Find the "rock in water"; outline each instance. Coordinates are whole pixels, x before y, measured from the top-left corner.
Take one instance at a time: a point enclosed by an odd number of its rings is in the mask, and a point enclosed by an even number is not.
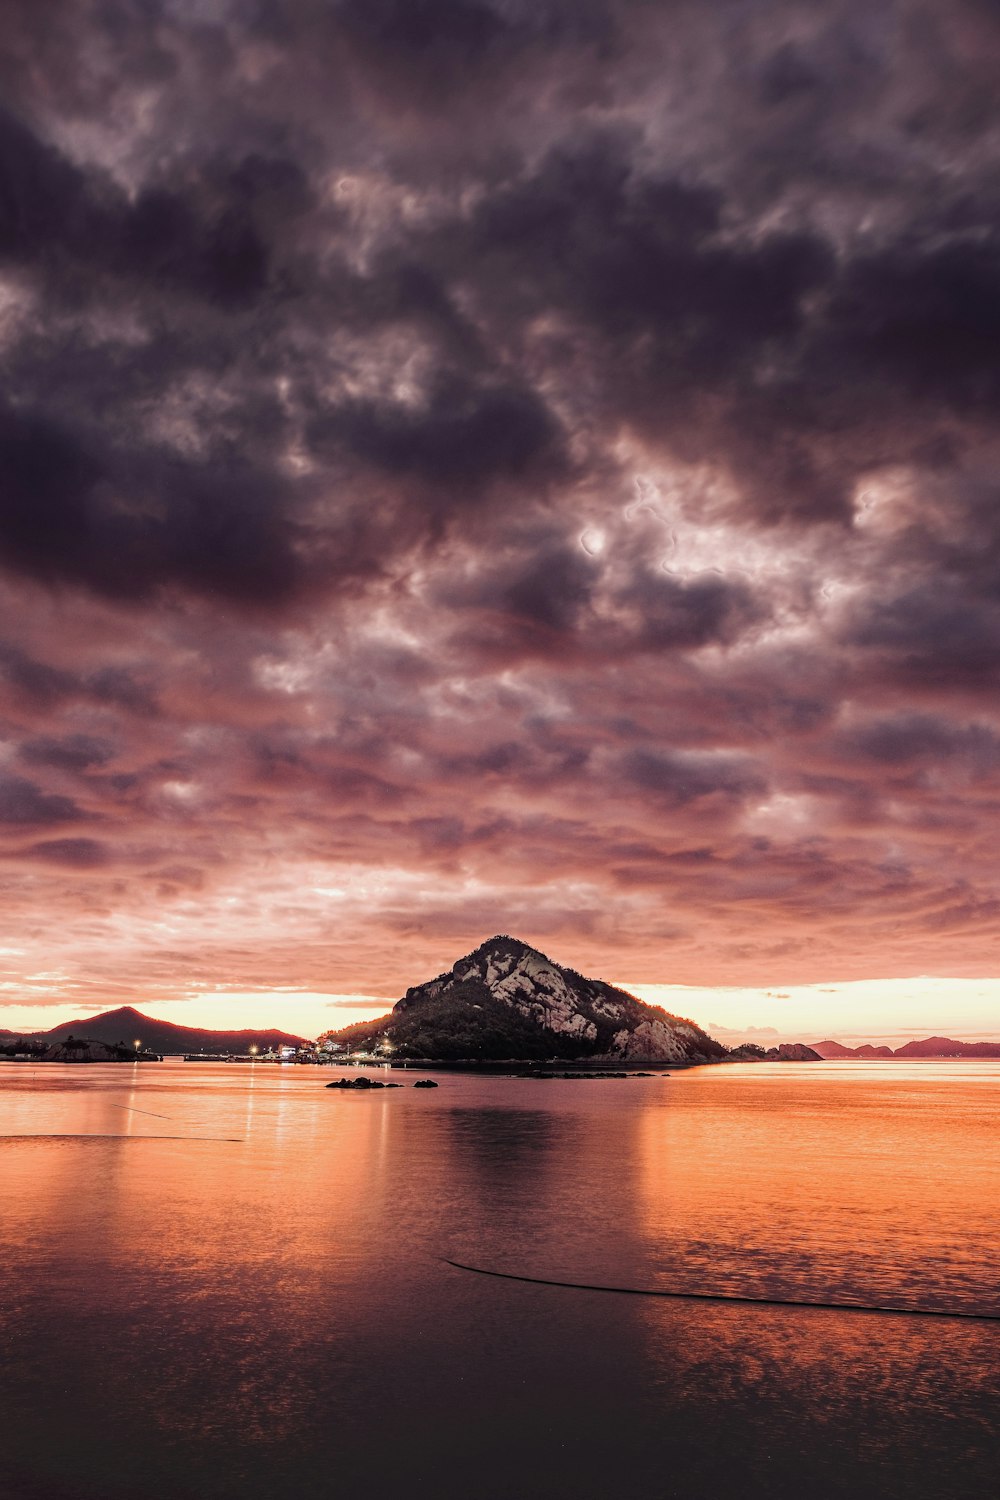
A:
[[[387,1083],[361,1076],[354,1079],[340,1079],[325,1085],[330,1089],[342,1089],[365,1090],[389,1088],[399,1088],[403,1086],[397,1083]]]
[[[594,1058],[610,1061],[707,1061],[726,1056],[726,1049],[691,1021],[670,1014],[600,980],[586,978],[558,964],[520,940],[498,935],[458,961],[448,973],[408,990],[389,1015],[327,1034],[344,1047],[413,1059],[462,1060]]]

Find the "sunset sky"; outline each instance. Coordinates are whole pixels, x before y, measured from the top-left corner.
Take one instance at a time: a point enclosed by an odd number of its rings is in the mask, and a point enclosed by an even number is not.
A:
[[[52,13],[36,0],[6,0],[0,66],[0,858],[0,1026],[31,1029],[125,1002],[186,1025],[281,1024],[311,1032],[369,1016],[497,931],[515,934],[576,969],[639,990],[718,1029],[814,1037],[1000,1036],[1000,71],[1000,9],[987,1],[788,0],[79,0]]]

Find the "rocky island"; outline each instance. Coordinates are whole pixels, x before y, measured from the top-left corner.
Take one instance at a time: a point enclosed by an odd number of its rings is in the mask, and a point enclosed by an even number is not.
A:
[[[449,971],[408,990],[386,1016],[327,1033],[321,1040],[351,1051],[364,1051],[395,1058],[427,1061],[566,1060],[591,1059],[609,1062],[706,1062],[724,1059],[728,1051],[693,1021],[675,1016],[599,979],[590,979],[560,965],[518,938],[498,934],[456,962]]]

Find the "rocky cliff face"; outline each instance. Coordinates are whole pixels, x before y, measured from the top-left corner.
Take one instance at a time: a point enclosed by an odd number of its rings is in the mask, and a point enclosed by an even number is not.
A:
[[[424,984],[409,989],[387,1017],[332,1033],[334,1039],[350,1046],[391,1052],[403,1057],[440,1058],[567,1058],[588,1057],[635,1061],[709,1060],[725,1055],[725,1049],[691,1021],[678,1018],[600,980],[589,979],[563,967],[518,939],[498,935],[458,961],[451,970]]]

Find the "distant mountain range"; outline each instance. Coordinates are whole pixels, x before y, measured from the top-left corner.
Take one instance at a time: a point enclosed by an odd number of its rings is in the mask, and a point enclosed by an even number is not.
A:
[[[456,962],[450,971],[409,990],[388,1015],[326,1034],[341,1046],[429,1060],[556,1059],[599,1058],[618,1061],[711,1061],[725,1057],[728,1051],[696,1024],[648,1004],[602,980],[590,979],[558,964],[519,939],[498,934]]]
[[[129,1045],[140,1039],[144,1048],[164,1054],[179,1054],[203,1051],[207,1053],[246,1053],[253,1044],[262,1050],[284,1046],[300,1046],[304,1039],[276,1029],[221,1031],[179,1026],[147,1016],[129,1005],[99,1014],[60,1024],[48,1031],[28,1034],[32,1040],[47,1040],[51,1045],[70,1037],[108,1043],[124,1042]]]
[[[913,1040],[896,1049],[867,1044],[852,1049],[832,1039],[810,1044],[813,1050],[826,1060],[853,1058],[862,1059],[967,1058],[1000,1058],[1000,1042],[965,1042],[938,1036],[921,1040]]]
[[[892,1049],[887,1046],[874,1046],[870,1044],[855,1048],[851,1048],[833,1040],[828,1040],[810,1044],[823,1060],[833,1060],[845,1058],[871,1058],[890,1057],[894,1055]]]
[[[1000,1042],[966,1042],[939,1036],[909,1042],[896,1049],[868,1044],[852,1048],[832,1039],[810,1044],[788,1043],[769,1049],[725,1048],[693,1021],[672,1015],[600,980],[586,979],[515,938],[497,935],[460,960],[445,974],[409,990],[388,1015],[325,1034],[343,1046],[423,1059],[549,1059],[604,1058],[622,1061],[718,1061],[754,1052],[758,1060],[797,1061],[851,1059],[1000,1058]],[[20,1033],[0,1028],[3,1047],[22,1039],[57,1044],[71,1037],[110,1044],[142,1042],[143,1048],[167,1055],[190,1053],[227,1054],[304,1045],[305,1038],[276,1029],[223,1031],[174,1025],[126,1006],[61,1024],[43,1032]]]

